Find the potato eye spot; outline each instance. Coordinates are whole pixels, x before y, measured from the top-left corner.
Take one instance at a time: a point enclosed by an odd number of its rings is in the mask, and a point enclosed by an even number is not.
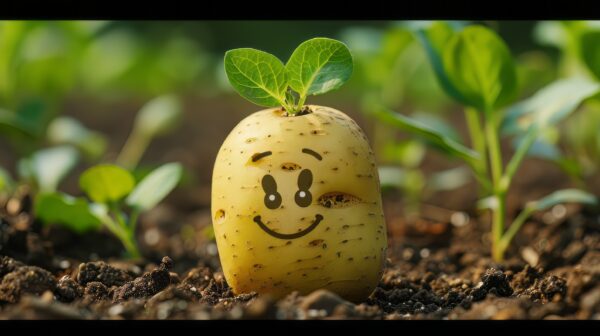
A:
[[[314,129],[316,130],[312,130],[311,133],[313,135],[327,135],[327,132],[325,130],[319,129]]]
[[[343,208],[361,203],[362,201],[361,199],[353,195],[347,193],[341,192],[330,192],[320,196],[317,203],[327,208]]]
[[[216,211],[214,219],[215,219],[215,223],[220,224],[221,224],[225,221],[226,217],[225,212],[223,209],[220,209]]]
[[[295,163],[290,162],[286,162],[286,163],[281,164],[281,169],[285,171],[293,171],[298,170],[302,168],[301,166]]]

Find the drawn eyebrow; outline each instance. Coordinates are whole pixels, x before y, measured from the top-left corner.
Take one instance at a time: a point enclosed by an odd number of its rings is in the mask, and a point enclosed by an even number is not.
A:
[[[302,152],[310,155],[318,159],[318,160],[322,160],[322,156],[318,153],[312,150],[307,148],[303,148],[302,151]]]
[[[263,158],[272,154],[272,152],[270,151],[265,151],[267,152],[257,153],[253,154],[252,157],[252,162],[255,162]]]

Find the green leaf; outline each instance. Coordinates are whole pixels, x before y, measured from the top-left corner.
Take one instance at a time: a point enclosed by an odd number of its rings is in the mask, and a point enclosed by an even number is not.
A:
[[[62,193],[42,193],[37,195],[35,205],[35,209],[36,217],[40,219],[47,224],[58,224],[66,227],[73,231],[80,233],[99,229],[102,225],[101,220],[94,214],[90,205],[84,198],[75,198]]]
[[[465,166],[458,166],[458,167],[447,169],[442,171],[436,172],[432,174],[428,177],[426,186],[428,190],[437,191],[448,191],[456,189],[461,187],[465,185],[471,181],[472,177],[471,172],[469,168]]]
[[[454,36],[446,45],[442,56],[443,66],[450,83],[458,91],[461,102],[486,113],[497,109],[510,102],[515,96],[517,87],[516,78],[516,69],[512,57],[508,48],[501,38],[488,28],[475,25],[466,28]]]
[[[528,202],[527,207],[532,211],[540,211],[551,207],[558,204],[565,203],[578,203],[594,205],[597,204],[597,198],[593,195],[584,191],[576,189],[565,189],[556,191],[549,195],[544,197],[541,199],[536,201]]]
[[[145,104],[137,114],[135,122],[135,131],[139,132],[149,138],[165,134],[174,129],[181,119],[182,115],[182,111],[180,103],[176,97],[172,95],[164,95],[155,98]]]
[[[128,194],[133,190],[135,183],[134,179],[130,172],[118,166],[109,164],[103,164],[94,166],[84,171],[80,177],[79,183],[82,190],[85,191],[92,200],[99,203],[109,203],[116,202]]]
[[[0,134],[8,135],[10,133],[17,134],[25,137],[32,138],[36,135],[36,131],[30,127],[30,125],[21,118],[20,119],[18,114],[5,110],[0,108]]]
[[[407,169],[395,166],[382,166],[378,168],[378,174],[382,188],[395,188],[406,191],[413,191],[421,193],[425,183],[424,176],[419,170],[411,169]]]
[[[581,56],[585,64],[590,71],[594,74],[597,79],[600,79],[600,30],[593,31],[589,31],[585,32],[581,35],[581,42],[579,43],[581,50]]]
[[[19,170],[22,177],[34,179],[41,192],[52,192],[56,190],[61,180],[65,178],[76,165],[79,160],[79,154],[72,146],[65,145],[46,149],[40,150],[32,154],[30,158],[25,158],[19,161]]]
[[[136,187],[131,193],[126,200],[126,203],[132,207],[137,209],[140,211],[145,211],[151,209],[157,204],[173,190],[181,179],[183,169],[180,163],[168,163],[156,169],[146,176]]]
[[[426,152],[426,146],[422,142],[410,139],[405,141],[391,142],[384,143],[382,156],[385,161],[393,162],[397,163],[406,168],[416,168],[421,164]]]
[[[472,150],[446,136],[440,132],[418,121],[381,107],[382,108],[374,109],[372,113],[376,118],[385,123],[408,131],[422,138],[427,141],[436,148],[448,154],[461,159],[465,161],[471,165],[480,160],[479,154]]]
[[[443,22],[436,22],[424,27],[420,27],[415,30],[415,35],[424,48],[436,76],[441,86],[446,92],[450,96],[459,101],[465,101],[465,99],[453,85],[445,71],[442,58],[443,52],[447,44],[455,34],[455,31],[449,23]]]
[[[501,127],[502,132],[508,135],[527,132],[532,125],[539,129],[543,129],[550,125],[556,124],[571,113],[586,99],[596,94],[600,91],[600,84],[583,78],[575,78],[563,79],[556,81],[537,92],[534,96],[509,108],[506,114]]]
[[[233,88],[244,98],[260,106],[275,107],[283,105],[287,86],[286,72],[283,63],[275,56],[259,50],[248,48],[240,48],[226,52],[224,62],[226,74]]]
[[[91,159],[96,159],[103,155],[107,146],[107,141],[104,135],[88,129],[77,120],[70,117],[57,117],[49,125],[47,131],[47,137],[50,142],[54,144],[68,144],[76,147]]]
[[[353,69],[353,64],[352,55],[344,43],[328,38],[315,38],[302,43],[292,54],[285,67],[289,80],[289,86],[293,89],[298,92],[301,98],[310,95],[317,95],[322,94],[340,87],[351,77]]]

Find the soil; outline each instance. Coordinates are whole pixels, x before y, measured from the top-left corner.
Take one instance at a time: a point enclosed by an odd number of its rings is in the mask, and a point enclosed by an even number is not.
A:
[[[516,236],[504,262],[496,263],[490,258],[489,217],[472,209],[477,196],[476,186],[471,184],[454,191],[438,193],[425,200],[419,218],[409,219],[402,214],[403,198],[397,191],[384,192],[384,207],[389,234],[388,255],[383,276],[378,286],[369,298],[356,305],[330,292],[321,289],[303,297],[294,292],[281,300],[250,293],[234,295],[223,277],[215,244],[204,231],[211,225],[210,206],[210,169],[207,157],[216,155],[218,144],[236,122],[227,120],[211,126],[209,131],[223,129],[224,134],[201,134],[193,129],[184,130],[174,139],[157,144],[158,149],[146,159],[151,162],[180,160],[200,172],[192,187],[177,191],[163,203],[140,217],[137,235],[144,259],[133,261],[121,258],[123,251],[119,241],[104,231],[78,235],[56,226],[45,227],[33,219],[30,193],[25,188],[0,201],[0,319],[387,319],[600,319],[600,215],[598,210],[574,205],[560,205],[532,217]],[[510,218],[519,212],[525,202],[560,188],[571,186],[570,182],[554,165],[530,159],[521,169],[511,191],[508,207]],[[211,136],[212,142],[188,141],[190,148],[174,151],[168,159],[163,155],[179,141],[192,133],[205,138]],[[428,155],[424,168],[430,172],[447,166],[443,158]],[[107,131],[115,125],[106,123]],[[200,153],[194,157],[189,151]]]

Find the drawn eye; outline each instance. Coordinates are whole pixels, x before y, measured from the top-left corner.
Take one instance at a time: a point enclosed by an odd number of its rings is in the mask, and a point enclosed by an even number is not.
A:
[[[262,180],[262,186],[265,193],[264,202],[266,207],[270,209],[277,209],[281,205],[282,199],[281,195],[277,191],[277,185],[275,179],[270,175],[265,175]]]
[[[308,207],[312,202],[312,195],[309,190],[312,184],[313,176],[312,178],[312,173],[309,169],[305,169],[301,171],[301,172],[298,178],[298,186],[299,190],[295,194],[295,202],[301,207]]]

